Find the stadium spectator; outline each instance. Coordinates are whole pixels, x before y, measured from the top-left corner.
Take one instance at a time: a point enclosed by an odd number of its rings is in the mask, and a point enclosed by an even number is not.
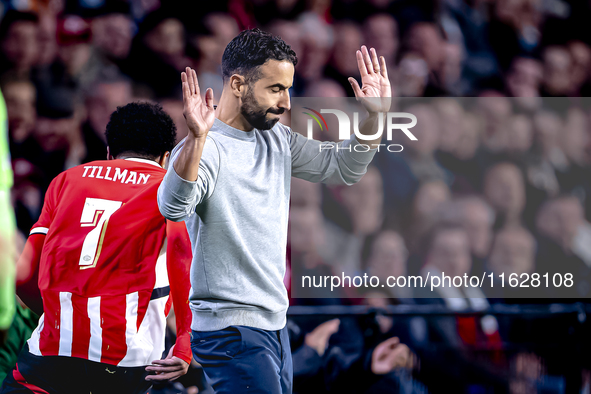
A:
[[[113,2],[106,2],[106,6],[100,10],[100,14],[91,20],[92,37],[92,41],[97,51],[109,61],[115,64],[121,64],[128,56],[131,48],[131,44],[133,36],[134,24],[129,12],[129,5],[122,1],[117,1]]]
[[[508,162],[502,162],[491,167],[486,173],[484,179],[483,192],[489,204],[495,209],[497,217],[497,222],[495,226],[498,228],[506,226],[521,225],[523,218],[523,212],[526,204],[525,187],[522,173],[516,165]]]
[[[536,264],[539,272],[559,273],[563,274],[570,273],[577,278],[576,286],[562,291],[573,297],[583,297],[591,291],[591,268],[586,261],[590,261],[588,253],[586,248],[581,248],[581,243],[586,245],[589,241],[588,223],[585,222],[582,206],[579,200],[575,196],[562,195],[546,201],[540,209],[536,221],[539,238],[538,242],[540,246],[537,253]],[[564,297],[565,293],[561,294],[561,289],[553,289]]]
[[[572,94],[575,87],[575,83],[572,79],[572,68],[573,68],[571,56],[567,48],[563,46],[550,46],[545,48],[543,55],[543,66],[542,95],[550,97],[566,97]]]
[[[105,159],[106,143],[105,131],[111,114],[118,106],[122,106],[131,101],[133,96],[131,82],[124,78],[116,78],[114,79],[100,79],[95,81],[92,87],[88,89],[85,99],[85,103],[87,119],[82,128],[85,144],[88,150],[83,162]]]
[[[492,272],[494,277],[494,284],[487,296],[495,298],[503,298],[507,302],[516,302],[510,298],[521,298],[525,295],[529,298],[533,298],[544,295],[541,293],[525,292],[518,287],[507,286],[503,287],[500,277],[501,274],[507,281],[511,278],[515,278],[521,283],[530,284],[532,279],[529,275],[535,272],[536,243],[532,234],[527,230],[521,227],[510,227],[502,229],[496,233],[492,246],[490,257],[486,266],[487,272]]]
[[[41,68],[50,66],[55,60],[58,52],[57,33],[57,19],[54,13],[48,11],[39,14],[38,33],[38,56],[36,65]]]
[[[329,188],[332,204],[328,203],[324,213],[328,219],[325,223],[326,233],[326,244],[321,250],[321,254],[327,263],[333,266],[336,272],[344,271],[346,275],[352,275],[361,271],[361,251],[366,237],[380,230],[385,220],[384,209],[383,181],[379,171],[375,167],[369,166],[365,175],[357,184],[350,186],[334,186]]]
[[[13,157],[24,157],[27,142],[35,126],[36,118],[36,90],[34,85],[28,80],[13,80],[7,80],[2,83],[2,90],[6,104],[6,108],[8,117],[8,133],[10,144],[10,152]]]
[[[185,54],[185,29],[180,20],[171,16],[167,11],[157,10],[146,16],[141,23],[137,34],[134,38],[130,52],[129,60],[122,71],[137,82],[145,85],[152,89],[156,98],[161,98],[171,96],[180,96],[180,85],[178,81],[178,73],[190,63]],[[149,68],[144,64],[150,64]],[[158,78],[153,77],[158,74]]]
[[[442,222],[447,222],[462,226],[466,231],[469,237],[472,260],[472,274],[480,276],[484,271],[487,257],[489,254],[492,241],[493,230],[493,226],[495,222],[495,212],[487,202],[479,196],[473,196],[459,197],[452,200],[445,208],[442,215]]]
[[[440,221],[445,205],[451,199],[451,194],[448,186],[443,182],[439,180],[434,180],[425,182],[420,185],[413,198],[410,214],[404,223],[404,227],[408,229],[406,236],[409,241],[409,248],[412,254],[421,254],[425,238],[436,224]],[[412,266],[413,272],[419,267]]]
[[[0,75],[4,76],[8,75],[13,78],[29,78],[32,70],[38,59],[39,54],[37,41],[38,29],[38,18],[36,14],[11,10],[4,15],[0,24],[0,44],[2,59],[0,69]]]
[[[385,230],[372,237],[374,241],[369,243],[369,254],[364,260],[364,267],[369,276],[377,276],[382,284],[386,283],[389,277],[407,276],[408,272],[407,265],[408,251],[406,248],[404,240],[399,233],[389,230]],[[413,297],[413,287],[388,287],[387,295],[391,298],[400,299]],[[403,303],[410,301],[402,300]]]

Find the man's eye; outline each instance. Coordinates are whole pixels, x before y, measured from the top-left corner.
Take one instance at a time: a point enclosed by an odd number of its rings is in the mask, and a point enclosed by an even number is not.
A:
[[[274,93],[278,93],[282,90],[278,89],[272,89],[272,92]]]

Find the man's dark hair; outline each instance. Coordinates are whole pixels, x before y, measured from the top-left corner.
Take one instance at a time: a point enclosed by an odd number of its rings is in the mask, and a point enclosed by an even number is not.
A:
[[[131,153],[152,160],[173,149],[176,138],[176,127],[172,119],[163,109],[161,105],[144,102],[134,102],[118,108],[111,115],[110,120],[106,128],[106,137],[110,153],[113,157],[117,157],[123,153]]]
[[[243,75],[248,83],[256,82],[260,78],[259,67],[269,60],[286,61],[290,62],[295,66],[297,63],[297,57],[295,51],[279,37],[256,28],[243,31],[230,42],[225,49],[222,60],[222,74],[224,83],[234,74],[238,74]]]

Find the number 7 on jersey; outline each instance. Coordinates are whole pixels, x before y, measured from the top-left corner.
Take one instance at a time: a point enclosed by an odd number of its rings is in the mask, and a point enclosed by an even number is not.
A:
[[[83,242],[81,254],[79,262],[80,269],[94,268],[100,255],[104,238],[110,216],[122,206],[122,202],[95,198],[86,198],[80,221],[82,227],[96,227],[88,233]]]

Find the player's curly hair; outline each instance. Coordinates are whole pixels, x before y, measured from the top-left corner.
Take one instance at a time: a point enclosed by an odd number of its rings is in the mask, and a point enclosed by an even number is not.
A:
[[[176,127],[172,119],[163,109],[161,105],[144,102],[134,102],[117,108],[111,115],[105,134],[110,153],[115,158],[124,153],[129,153],[152,160],[173,149],[176,138]]]
[[[255,82],[260,78],[259,67],[269,60],[288,61],[295,66],[298,60],[295,51],[279,37],[263,31],[258,28],[248,30],[244,30],[237,36],[226,46],[222,60],[222,76],[224,82],[234,74],[244,75],[248,84]]]

